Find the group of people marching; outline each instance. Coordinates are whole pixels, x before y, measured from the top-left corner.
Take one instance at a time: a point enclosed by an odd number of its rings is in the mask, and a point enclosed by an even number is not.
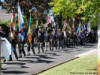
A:
[[[97,32],[93,31],[95,30],[91,30],[91,32],[89,32],[85,31],[83,36],[83,34],[78,35],[77,32],[72,29],[69,31],[61,29],[60,28],[56,30],[55,29],[54,27],[49,27],[45,28],[41,27],[38,27],[32,30],[31,34],[32,38],[31,42],[29,42],[28,36],[28,32],[24,32],[24,40],[22,41],[20,36],[21,34],[15,31],[14,30],[13,37],[10,36],[13,34],[9,33],[10,35],[7,39],[4,39],[3,38],[5,38],[4,36],[5,32],[4,34],[2,27],[0,25],[0,35],[2,38],[5,42],[6,41],[5,43],[9,42],[7,43],[9,44],[9,48],[4,51],[4,47],[6,47],[5,44],[3,44],[1,43],[2,48],[1,52],[3,57],[4,55],[5,59],[7,57],[11,62],[12,60],[12,53],[14,54],[17,60],[19,59],[17,58],[22,58],[24,54],[24,58],[27,54],[28,55],[32,54],[29,52],[33,52],[33,54],[36,54],[37,51],[35,50],[38,50],[38,53],[43,52],[45,52],[49,50],[54,51],[52,50],[68,47],[74,47],[78,45],[85,45],[85,43],[90,42],[97,42]],[[26,47],[27,47],[27,53],[26,50],[23,49]],[[18,51],[16,51],[17,49],[15,48],[18,48]],[[8,49],[8,53],[7,55],[7,51]],[[8,38],[8,41],[7,42],[7,40]],[[11,49],[10,47],[11,45]]]

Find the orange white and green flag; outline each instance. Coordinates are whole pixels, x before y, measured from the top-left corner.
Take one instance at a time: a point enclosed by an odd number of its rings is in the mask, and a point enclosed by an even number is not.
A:
[[[32,25],[31,22],[31,15],[30,13],[30,18],[29,25],[28,36],[29,43],[31,43],[32,39],[32,36],[30,26]]]

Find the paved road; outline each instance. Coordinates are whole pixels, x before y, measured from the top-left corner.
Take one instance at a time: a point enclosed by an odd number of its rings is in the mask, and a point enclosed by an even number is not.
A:
[[[88,44],[85,46],[78,46],[75,48],[66,48],[52,51],[48,51],[45,53],[38,54],[36,55],[32,55],[31,53],[31,56],[27,56],[24,58],[20,58],[19,61],[16,61],[14,57],[14,61],[8,61],[4,64],[3,62],[2,65],[2,69],[3,67],[1,75],[35,75],[35,74],[45,70],[52,67],[65,62],[72,59],[76,58],[77,55],[85,52],[90,51],[94,49],[96,49],[97,45],[95,44]],[[25,49],[26,51],[26,48]]]

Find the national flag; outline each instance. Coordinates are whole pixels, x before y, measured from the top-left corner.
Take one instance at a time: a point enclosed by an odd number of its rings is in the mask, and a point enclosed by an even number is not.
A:
[[[82,24],[81,27],[81,34],[80,32],[81,37],[85,37],[85,27],[84,26],[86,25]]]
[[[87,28],[88,32],[91,32],[91,23],[89,21],[88,24]]]
[[[51,22],[54,22],[54,18],[53,13],[51,9],[49,9],[49,13]]]
[[[55,27],[55,32],[57,32],[57,23],[54,24],[56,24]]]
[[[30,18],[29,23],[30,27],[32,25],[31,20],[32,20],[31,15],[30,13]]]
[[[68,26],[67,25],[66,20],[64,20],[64,27]]]
[[[48,24],[51,23],[50,15],[48,13]]]
[[[18,4],[18,19],[19,23],[18,21],[19,25],[19,29],[20,37],[21,41],[24,41],[24,34],[23,30],[24,26],[24,21],[23,17],[19,3]]]
[[[10,38],[14,39],[14,35],[15,27],[15,13],[13,11],[12,16],[10,26]]]
[[[10,26],[11,30],[14,26],[15,24],[15,13],[13,11],[12,16]]]
[[[81,25],[81,30],[84,31],[84,24]]]
[[[66,20],[64,20],[63,30],[65,30],[67,26]]]
[[[32,40],[32,35],[30,29],[30,25],[29,27],[28,38],[30,44]]]
[[[77,29],[77,35],[80,35],[81,31],[81,23],[80,23]]]
[[[37,19],[35,28],[37,29],[38,27],[38,21]]]
[[[32,39],[31,28],[30,30],[31,22],[31,15],[30,13],[30,17],[29,26],[28,37],[29,43],[31,43]]]
[[[73,23],[72,27],[75,31],[75,18],[73,18]]]

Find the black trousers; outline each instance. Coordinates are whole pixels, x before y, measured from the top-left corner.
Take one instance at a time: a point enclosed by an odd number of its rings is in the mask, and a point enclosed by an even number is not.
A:
[[[31,45],[28,41],[27,46],[28,53],[29,51],[30,53]]]
[[[44,47],[43,49],[44,45],[44,42],[38,42],[38,46],[37,44],[38,48],[38,53],[40,53],[40,50],[41,48],[43,53],[44,51]]]
[[[35,45],[33,41],[32,43],[32,51],[34,55],[35,53]]]
[[[16,50],[16,44],[12,44],[12,50],[17,60],[18,60],[18,58]]]
[[[19,45],[19,56],[22,57],[22,52],[25,57],[26,55],[26,54],[24,50],[24,43],[20,42],[19,41],[18,47]]]
[[[28,42],[27,45],[27,49],[29,53],[31,50],[32,49],[33,54],[35,54],[34,43],[33,42],[31,43]]]

